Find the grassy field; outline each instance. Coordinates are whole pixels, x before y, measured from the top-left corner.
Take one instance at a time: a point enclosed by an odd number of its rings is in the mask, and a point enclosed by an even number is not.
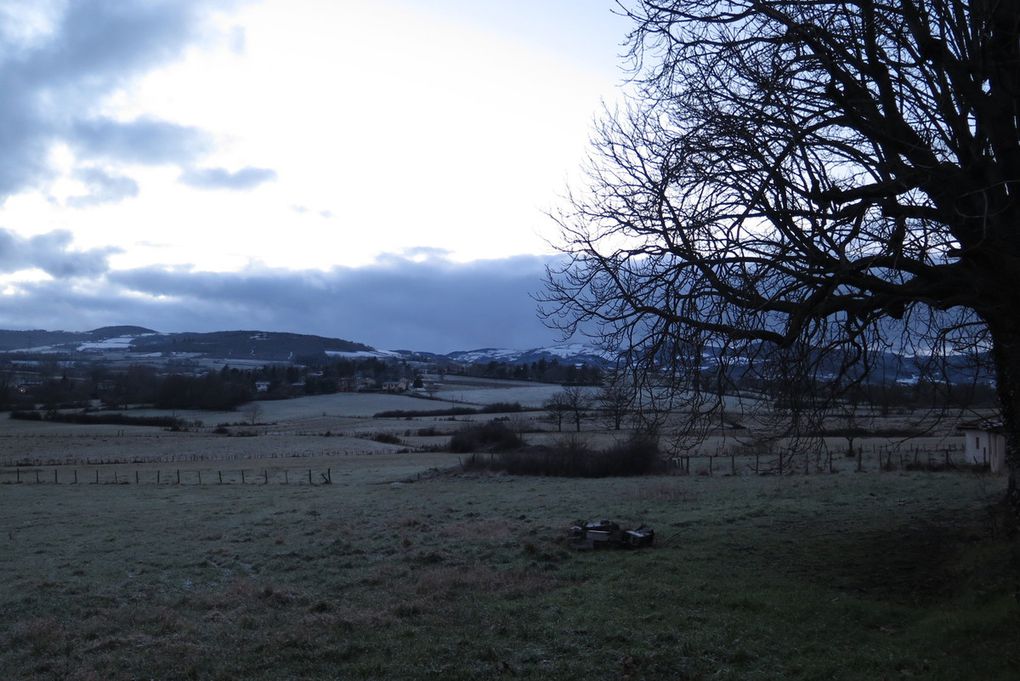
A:
[[[0,485],[0,668],[8,679],[378,679],[382,678],[705,679],[1016,679],[1020,673],[1020,610],[1014,596],[1017,575],[989,508],[1002,494],[1003,479],[960,473],[842,473],[779,477],[668,476],[607,480],[574,480],[446,473],[416,477],[443,462],[442,455],[381,454],[335,458],[333,485]],[[573,550],[564,532],[574,520],[607,516],[628,524],[649,523],[659,532],[657,547],[631,552]]]
[[[374,418],[376,411],[443,404],[400,396],[340,395],[263,403],[257,426],[244,425],[245,412],[181,415],[205,420],[205,427],[185,433],[132,426],[89,426],[0,420],[0,679],[683,679],[1020,679],[1020,575],[993,505],[1003,497],[1004,478],[957,471],[903,471],[918,443],[938,462],[955,440],[951,425],[923,439],[861,438],[863,472],[840,453],[830,470],[824,458],[792,458],[784,476],[753,475],[754,456],[727,456],[739,439],[721,432],[692,454],[724,454],[717,459],[695,458],[690,474],[591,480],[460,473],[458,456],[432,450],[462,425],[493,416]],[[657,529],[656,547],[632,552],[575,550],[566,531],[575,520],[605,517]],[[457,397],[477,404],[524,399],[548,388],[465,380]],[[565,438],[539,412],[508,415],[532,445]],[[601,447],[621,436],[588,419],[582,437]],[[879,456],[895,447],[897,470],[880,472]],[[218,422],[238,422],[231,437],[213,432]],[[842,453],[846,441],[832,437],[829,450]]]

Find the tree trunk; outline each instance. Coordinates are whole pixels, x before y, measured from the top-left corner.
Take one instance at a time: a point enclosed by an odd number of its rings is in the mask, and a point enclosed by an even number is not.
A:
[[[993,342],[993,355],[996,372],[996,385],[1002,416],[1004,433],[1006,440],[1006,464],[1008,471],[1007,501],[1011,512],[1010,525],[1010,533],[1016,533],[1020,520],[1020,487],[1018,487],[1018,471],[1020,471],[1020,330],[1014,324],[1008,323],[1001,326],[990,324]]]

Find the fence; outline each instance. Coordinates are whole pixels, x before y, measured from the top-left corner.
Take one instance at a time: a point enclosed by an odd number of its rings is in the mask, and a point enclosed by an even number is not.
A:
[[[324,470],[304,469],[181,469],[166,471],[161,469],[131,470],[94,468],[90,470],[33,467],[29,468],[18,467],[13,470],[0,470],[0,484],[76,485],[81,484],[104,485],[108,484],[121,485],[127,484],[160,486],[165,485],[295,484],[312,485],[332,484],[331,467]]]
[[[982,471],[988,466],[962,461],[962,448],[952,444],[930,449],[922,445],[902,447],[877,445],[869,447],[862,446],[854,449],[852,455],[841,456],[829,449],[811,452],[767,452],[747,453],[719,452],[712,454],[688,454],[675,456],[670,459],[670,466],[681,474],[690,475],[694,464],[693,473],[698,475],[779,474],[836,472],[840,460],[850,463],[855,471],[876,470],[882,472],[901,470],[925,470],[932,471],[953,470]]]
[[[117,456],[76,456],[72,455],[50,456],[10,456],[0,459],[0,467],[42,467],[49,468],[55,466],[65,467],[71,465],[87,467],[124,464],[191,463],[289,459],[372,455],[377,452],[369,450],[336,449],[338,450],[319,450],[304,452],[270,452],[220,453],[211,454],[193,453],[177,454],[173,453]]]

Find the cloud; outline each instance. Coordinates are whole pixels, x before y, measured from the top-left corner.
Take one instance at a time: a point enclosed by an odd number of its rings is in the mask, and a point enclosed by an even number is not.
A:
[[[149,118],[143,118],[128,122],[122,122],[101,118],[77,121],[71,128],[70,144],[79,152],[89,157],[95,157],[146,164],[180,163],[189,161],[210,148],[211,143],[206,134],[197,128],[170,123]]]
[[[329,220],[336,216],[332,210],[326,209],[321,209],[315,210],[307,206],[299,204],[291,204],[291,210],[300,215],[305,215],[313,212],[321,218]]]
[[[197,272],[184,269],[148,268],[109,272],[89,287],[59,287],[50,282],[24,284],[17,295],[0,296],[0,327],[89,328],[115,323],[134,323],[167,331],[204,331],[237,328],[300,332],[350,339],[386,349],[408,349],[441,352],[484,347],[530,348],[552,343],[557,337],[536,316],[536,304],[530,295],[541,289],[547,257],[525,256],[458,264],[437,256],[422,262],[394,255],[368,267],[310,271],[263,270],[228,273]]]
[[[137,196],[139,192],[138,184],[129,177],[111,174],[102,169],[94,167],[80,169],[75,176],[86,185],[88,193],[83,195],[73,196],[67,199],[67,204],[76,208],[81,208],[108,203],[117,202],[125,198]]]
[[[82,251],[74,251],[69,249],[72,239],[71,232],[59,230],[28,238],[23,237],[0,227],[0,273],[9,273],[30,269],[40,269],[56,279],[63,280],[71,278],[94,278],[105,273],[108,268],[107,257],[116,249],[97,249]]]
[[[0,12],[0,146],[0,202],[13,193],[46,182],[53,172],[47,161],[49,148],[63,141],[82,155],[85,163],[97,158],[145,163],[188,162],[209,143],[198,129],[149,118],[121,122],[95,115],[93,107],[135,77],[160,64],[181,57],[186,46],[202,40],[206,14],[224,3],[198,0],[77,0],[73,2],[5,5]]]
[[[196,188],[213,190],[217,189],[238,190],[244,190],[253,188],[261,184],[277,179],[277,174],[273,169],[252,167],[248,166],[232,172],[223,168],[211,168],[189,169],[183,172],[180,177],[181,182]]]

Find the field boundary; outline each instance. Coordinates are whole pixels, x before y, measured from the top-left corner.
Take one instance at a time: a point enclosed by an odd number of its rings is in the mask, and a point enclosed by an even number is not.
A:
[[[126,471],[112,468],[107,470],[95,467],[82,470],[77,468],[69,469],[58,467],[18,467],[11,471],[0,471],[0,485],[44,485],[57,486],[80,485],[120,485],[181,486],[292,484],[301,485],[332,485],[332,472],[330,467],[324,469],[270,469],[265,467],[254,469],[175,469],[168,471],[161,469],[135,469]]]

